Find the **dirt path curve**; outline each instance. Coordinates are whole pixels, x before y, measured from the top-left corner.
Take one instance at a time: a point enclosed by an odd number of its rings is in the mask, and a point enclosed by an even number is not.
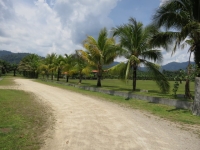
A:
[[[46,144],[43,148],[43,150],[114,150],[112,149],[121,150],[125,149],[128,150],[200,150],[200,139],[191,133],[178,128],[174,125],[150,115],[150,116],[137,110],[132,110],[118,106],[118,105],[88,97],[84,95],[53,87],[34,82],[26,79],[17,79],[15,80],[18,85],[18,89],[32,92],[42,100],[49,103],[53,108],[56,119],[55,125],[52,137],[46,140]]]

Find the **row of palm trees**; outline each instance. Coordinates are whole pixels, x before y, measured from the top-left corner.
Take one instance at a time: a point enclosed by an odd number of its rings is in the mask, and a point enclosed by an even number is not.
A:
[[[133,82],[133,91],[137,90],[136,89],[136,77],[137,69],[140,64],[143,64],[148,67],[150,72],[155,76],[154,80],[156,81],[162,92],[169,92],[169,84],[167,80],[163,74],[159,70],[158,66],[147,60],[153,60],[154,62],[163,60],[162,59],[161,51],[155,49],[149,44],[149,40],[151,39],[153,32],[151,32],[157,29],[152,26],[143,27],[143,23],[139,22],[132,18],[130,18],[129,23],[119,27],[113,28],[113,36],[108,38],[108,31],[104,27],[100,32],[98,38],[96,39],[91,36],[87,36],[86,40],[83,43],[84,50],[76,50],[74,54],[69,55],[65,54],[65,56],[57,55],[55,53],[49,54],[47,56],[44,60],[39,63],[39,57],[34,54],[28,56],[23,59],[20,63],[19,68],[24,74],[28,72],[29,77],[37,77],[39,70],[43,75],[47,75],[51,74],[51,78],[53,81],[53,76],[56,70],[57,74],[57,82],[61,74],[61,73],[65,72],[66,76],[66,80],[68,83],[68,77],[74,73],[79,73],[80,80],[79,81],[81,84],[81,78],[83,73],[90,72],[91,69],[97,69],[97,86],[101,88],[101,80],[103,72],[103,66],[112,63],[117,56],[123,56],[127,59],[127,63],[122,63],[109,69],[111,72],[115,72],[120,75],[121,78],[127,79],[130,74],[130,70],[132,70]],[[116,44],[115,37],[119,39],[120,44]]]
[[[82,74],[89,72],[92,68],[97,70],[97,86],[100,87],[103,70],[103,66],[112,63],[116,57],[121,56],[125,57],[127,61],[111,68],[110,71],[119,74],[121,78],[128,79],[130,73],[132,74],[133,88],[134,92],[136,88],[137,70],[139,65],[143,65],[147,67],[154,78],[157,84],[160,88],[162,92],[169,92],[169,84],[165,76],[159,71],[159,66],[156,64],[162,62],[163,58],[161,52],[158,48],[163,47],[167,50],[172,43],[174,43],[174,48],[172,51],[173,54],[179,46],[183,47],[185,43],[190,43],[190,53],[194,52],[195,60],[196,64],[200,67],[200,16],[200,4],[199,0],[168,0],[163,5],[158,8],[153,18],[153,23],[150,25],[145,27],[142,23],[133,18],[129,18],[129,23],[118,26],[112,29],[112,36],[108,38],[108,32],[105,27],[101,30],[97,39],[91,36],[87,36],[83,43],[83,50],[76,50],[74,54],[62,56],[58,56],[54,53],[50,54],[43,60],[35,71],[36,72],[40,71],[44,74],[48,75],[51,74],[51,78],[53,81],[53,75],[56,70],[57,74],[57,80],[59,80],[60,74],[65,71],[66,75],[66,80],[68,83],[68,77],[78,71],[81,83]],[[20,63],[19,70],[21,66],[25,67],[28,63],[23,63],[25,60]],[[166,31],[159,30],[165,26]],[[116,38],[120,43],[116,43]],[[30,68],[26,68],[33,72]]]

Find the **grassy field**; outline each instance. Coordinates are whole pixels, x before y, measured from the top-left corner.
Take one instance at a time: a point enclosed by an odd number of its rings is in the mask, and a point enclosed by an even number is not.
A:
[[[165,94],[161,93],[158,86],[157,85],[154,81],[150,80],[138,80],[137,83],[137,90],[133,93],[138,94],[147,95],[151,96],[168,98],[171,99],[175,99],[173,91],[172,91],[174,83],[174,81],[170,81],[170,86],[171,88],[169,93]],[[117,79],[106,79],[102,80],[102,87],[100,88],[106,89],[118,91],[131,92],[132,90],[132,82],[131,80],[127,83]],[[79,85],[84,86],[89,86],[96,87],[96,80],[83,80],[81,84]],[[177,94],[185,95],[184,94],[185,82],[183,82],[183,83],[179,85],[179,90],[178,88]],[[194,82],[191,82],[190,85],[191,94],[194,96]],[[77,79],[69,79],[69,83],[78,84],[79,80]],[[178,97],[176,99],[182,100],[186,100],[184,98]],[[148,94],[147,92],[140,92],[140,90],[148,90]],[[61,82],[66,82],[65,79],[60,79]]]
[[[49,85],[58,87],[73,91],[98,98],[116,103],[122,106],[130,108],[143,110],[148,112],[149,113],[154,114],[160,117],[174,122],[178,122],[184,124],[196,125],[200,126],[200,117],[192,115],[190,110],[181,109],[177,109],[174,107],[164,105],[160,104],[150,103],[146,101],[143,101],[134,99],[126,100],[122,97],[109,95],[96,92],[82,90],[82,89],[77,88],[69,86],[67,86],[55,83],[42,81],[41,80],[37,80],[37,82],[43,83]]]
[[[34,98],[36,97],[29,93],[23,92],[25,91],[14,90],[0,89],[0,149],[3,150],[37,150],[41,148],[42,144],[44,144],[44,140],[42,136],[43,134],[49,126],[49,116],[51,116],[50,112],[46,108],[46,107]],[[0,86],[9,86],[14,84],[13,78],[7,77],[0,81]]]

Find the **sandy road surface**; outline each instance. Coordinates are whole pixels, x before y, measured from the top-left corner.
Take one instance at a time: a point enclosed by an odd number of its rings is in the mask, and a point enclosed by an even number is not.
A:
[[[15,80],[18,85],[18,89],[32,92],[42,100],[49,103],[53,108],[56,120],[52,138],[47,138],[46,145],[42,148],[45,150],[109,150],[115,149],[120,150],[124,149],[129,150],[200,150],[200,139],[195,135],[187,131],[181,130],[174,125],[168,122],[146,114],[136,110],[132,110],[118,106],[118,105],[92,98],[76,93],[54,87],[48,86],[25,79],[17,79]]]

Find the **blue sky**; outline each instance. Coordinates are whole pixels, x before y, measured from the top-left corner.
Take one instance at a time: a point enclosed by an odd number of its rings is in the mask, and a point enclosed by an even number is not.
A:
[[[115,25],[119,25],[123,23],[127,23],[127,22],[130,17],[134,17],[135,18],[139,21],[141,21],[144,25],[148,25],[151,21],[152,16],[155,11],[159,6],[161,1],[159,0],[121,0],[123,1],[119,1],[117,5],[111,12],[109,15],[109,17],[111,17],[114,22]]]
[[[103,27],[107,27],[108,30],[114,27],[128,22],[129,17],[135,18],[140,21],[145,25],[149,24],[155,11],[165,0],[94,0],[23,0],[0,0],[0,50],[8,50],[14,52],[26,52],[35,53],[42,56],[45,56],[50,53],[54,52],[62,55],[66,53],[69,54],[73,53],[77,49],[83,49],[82,42],[88,34],[97,37],[99,32]],[[180,51],[179,49],[172,58],[170,53],[168,53],[163,50],[163,55],[164,59],[163,64],[173,61],[180,62],[188,61],[187,49]],[[123,57],[116,60],[119,61],[124,61]]]

